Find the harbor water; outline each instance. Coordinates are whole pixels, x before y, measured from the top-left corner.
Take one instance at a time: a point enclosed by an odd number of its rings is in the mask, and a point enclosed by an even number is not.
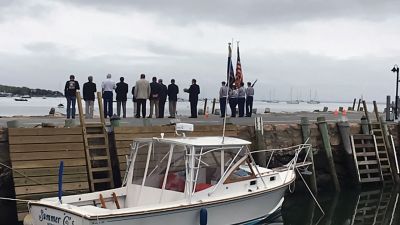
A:
[[[398,187],[384,187],[376,189],[367,189],[362,191],[348,190],[342,190],[342,192],[337,194],[333,193],[323,193],[318,195],[318,200],[326,215],[323,215],[309,194],[305,193],[300,193],[290,194],[286,196],[280,215],[273,219],[260,224],[265,225],[354,225],[396,225],[400,224],[400,208]]]
[[[65,108],[58,108],[58,104],[62,104],[66,107],[66,98],[49,98],[35,97],[27,99],[27,101],[15,101],[14,98],[8,97],[0,97],[0,106],[1,104],[0,116],[41,116],[48,115],[51,108],[55,108],[56,112],[63,114],[65,114]],[[263,113],[267,107],[272,113],[276,112],[277,113],[288,112],[288,113],[301,111],[312,112],[316,110],[322,111],[326,106],[329,111],[334,111],[340,107],[346,109],[353,106],[353,102],[322,102],[319,104],[309,104],[305,102],[301,102],[298,104],[287,104],[286,102],[270,103],[263,101],[254,101],[253,109],[257,109],[257,113]],[[190,115],[190,106],[189,102],[186,101],[177,103],[177,114],[183,116]],[[128,98],[127,107],[127,117],[133,117],[133,102]],[[204,108],[204,101],[199,101],[198,106],[199,110]],[[385,104],[378,104],[378,108],[381,112],[385,108]],[[212,106],[212,102],[208,99],[208,111],[211,112]],[[97,102],[95,102],[95,110],[94,114],[98,116],[98,111]],[[371,111],[373,108],[372,103],[368,103],[367,107]],[[168,113],[168,101],[164,110]],[[214,107],[219,110],[219,102]],[[114,101],[114,112],[116,112],[116,104]],[[228,106],[228,113],[231,113]],[[147,108],[149,107],[149,103],[147,103]],[[83,101],[83,106],[85,106]],[[358,103],[356,105],[357,108]],[[147,112],[149,112],[148,108]]]

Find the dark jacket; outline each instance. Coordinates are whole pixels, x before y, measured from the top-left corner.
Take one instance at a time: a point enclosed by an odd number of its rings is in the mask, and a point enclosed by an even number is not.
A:
[[[135,86],[133,86],[132,89],[131,94],[132,92],[132,101],[135,102],[136,102],[135,93]]]
[[[150,93],[150,98],[148,99],[152,100],[159,99],[159,97],[161,90],[161,85],[156,82],[151,82],[150,85],[151,90]]]
[[[119,101],[127,101],[128,85],[128,84],[124,82],[120,82],[116,84],[116,90],[115,88],[116,96],[116,100]]]
[[[177,101],[177,94],[179,93],[179,89],[177,85],[175,84],[169,84],[168,87],[168,100],[171,101]]]
[[[73,80],[73,81],[70,80],[66,82],[64,92],[65,97],[69,97],[76,96],[76,90],[80,90],[80,89],[78,81]]]
[[[167,86],[161,83],[159,83],[160,87],[160,93],[159,95],[160,101],[164,101],[165,103],[168,94],[168,90]]]
[[[189,96],[189,101],[198,101],[198,96],[200,93],[200,89],[199,85],[195,84],[192,84],[188,90]]]
[[[83,99],[86,101],[94,101],[95,99],[95,92],[97,91],[96,86],[96,84],[92,82],[85,82],[83,86]]]

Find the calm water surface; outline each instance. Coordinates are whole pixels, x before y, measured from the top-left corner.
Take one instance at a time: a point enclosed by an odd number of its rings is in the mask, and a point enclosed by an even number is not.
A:
[[[57,105],[61,103],[66,106],[66,102],[65,98],[48,98],[34,97],[25,102],[15,101],[14,98],[8,97],[0,97],[0,116],[13,116],[17,115],[26,116],[39,116],[48,115],[50,108],[54,107],[57,112],[65,114],[67,110],[64,108],[57,108]],[[348,106],[352,106],[352,103],[330,102],[322,102],[319,104],[307,104],[306,102],[302,102],[299,104],[287,104],[286,102],[274,103],[270,103],[262,101],[254,101],[254,106],[252,107],[257,109],[257,113],[264,113],[265,108],[269,108],[271,112],[295,112],[304,111],[311,112],[315,110],[320,110],[321,112],[325,106],[331,111],[343,106],[346,110]],[[177,111],[178,115],[190,115],[190,106],[189,102],[177,102]],[[127,117],[133,117],[133,104],[129,98],[127,104]],[[199,109],[204,107],[204,102],[199,100],[198,107]],[[378,107],[382,112],[385,107],[385,104],[378,104]],[[95,114],[98,115],[97,101],[95,103]],[[208,101],[209,111],[211,111],[212,105],[211,101]],[[372,104],[368,103],[368,108],[373,110]],[[149,112],[149,104],[147,101],[147,112]],[[166,112],[168,112],[168,101],[166,104]],[[114,110],[116,113],[116,103],[114,103]],[[216,104],[216,109],[219,109],[219,103]],[[83,107],[86,105],[82,102]],[[228,114],[230,110],[228,106]]]
[[[274,220],[274,222],[265,222],[261,225],[347,225],[400,225],[400,208],[398,188],[386,187],[385,188],[364,190],[363,192],[351,191],[343,191],[339,194],[331,194],[333,193],[321,194],[318,196],[320,204],[325,212],[323,216],[318,207],[308,195],[304,193],[298,194],[292,194],[287,196],[281,211],[281,216]]]

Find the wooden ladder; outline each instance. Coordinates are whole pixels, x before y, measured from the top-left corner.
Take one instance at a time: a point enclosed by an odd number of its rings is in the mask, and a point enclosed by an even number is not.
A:
[[[379,114],[377,107],[376,102],[374,102],[374,113],[377,121],[371,122],[368,113],[367,107],[365,101],[363,101],[364,108],[364,112],[368,122],[370,130],[370,133],[375,136],[375,143],[377,150],[378,158],[380,162],[380,169],[383,177],[383,181],[386,182],[393,182],[394,178],[392,173],[391,168],[389,157],[387,149],[388,147],[383,133],[382,126],[380,119]]]
[[[390,191],[385,191],[385,187],[384,186],[381,190],[381,192],[379,202],[376,211],[374,221],[374,225],[383,225],[387,224],[385,221],[386,217],[392,215],[387,215],[391,199],[392,196]]]
[[[81,96],[79,92],[77,92],[77,98],[79,113],[80,122],[82,127],[82,131],[84,141],[89,181],[91,192],[96,191],[114,188],[114,183],[112,170],[112,166],[110,157],[109,148],[108,134],[106,130],[103,109],[102,101],[102,97],[100,92],[97,93],[97,99],[99,107],[100,117],[100,121],[87,123],[84,116],[82,105],[82,101]]]
[[[356,134],[351,136],[351,141],[353,152],[354,159],[358,175],[358,179],[360,183],[381,182],[383,179],[382,173],[380,169],[380,162],[379,157],[376,146],[375,137],[374,135]]]
[[[380,191],[378,190],[372,190],[374,191],[363,192],[359,194],[356,207],[353,216],[352,223],[350,224],[356,225],[360,225],[373,224],[375,219],[376,211],[379,201],[380,195]]]
[[[382,172],[383,180],[386,181],[393,181],[393,176],[392,174],[390,162],[384,137],[382,129],[381,124],[380,122],[372,122],[371,125],[371,131],[374,136],[375,136],[375,140],[380,163],[380,167]]]

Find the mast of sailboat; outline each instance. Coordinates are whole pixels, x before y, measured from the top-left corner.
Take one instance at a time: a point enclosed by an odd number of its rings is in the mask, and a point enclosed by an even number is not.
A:
[[[233,42],[233,38],[231,43],[228,43],[228,51],[229,49],[228,62],[227,79],[226,86],[228,86],[229,88],[230,82],[230,78],[232,59],[232,51],[231,46]],[[223,130],[222,139],[222,143],[224,143],[225,133],[226,127],[227,107],[229,98],[229,89],[228,89],[226,97],[225,110],[225,112],[223,122]],[[232,68],[233,70],[233,67]]]

